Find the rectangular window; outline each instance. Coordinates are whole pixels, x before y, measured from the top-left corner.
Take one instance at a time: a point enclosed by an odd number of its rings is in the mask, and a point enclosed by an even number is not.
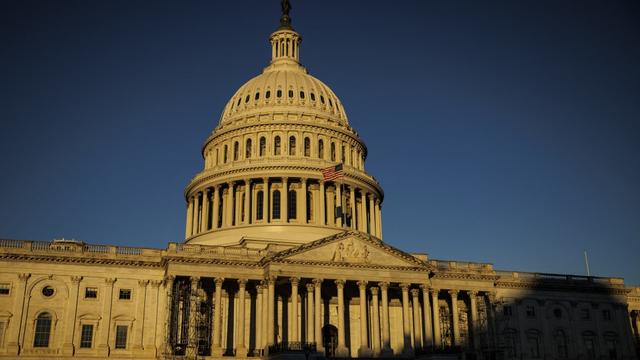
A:
[[[116,326],[116,331],[115,348],[118,349],[126,349],[128,327],[124,325],[120,325]]]
[[[83,348],[91,348],[92,346],[93,330],[93,325],[89,324],[83,324],[81,330],[81,334],[80,347]]]
[[[10,293],[10,284],[5,283],[1,283],[3,284],[0,284],[0,295],[9,295]]]
[[[503,314],[505,317],[512,316],[512,310],[511,306],[507,305],[506,304],[503,308]]]
[[[589,309],[581,309],[580,312],[580,318],[583,320],[589,320],[590,318],[590,314]]]
[[[610,310],[603,310],[602,313],[603,320],[610,321],[611,319],[611,314]]]
[[[86,287],[88,288],[85,288],[85,298],[88,299],[96,299],[97,297],[97,292],[98,292],[97,288],[90,287]]]
[[[526,316],[530,318],[534,318],[535,316],[535,307],[532,305],[527,305],[526,308]]]
[[[120,289],[119,292],[119,299],[122,300],[130,300],[131,298],[131,290],[129,289]]]

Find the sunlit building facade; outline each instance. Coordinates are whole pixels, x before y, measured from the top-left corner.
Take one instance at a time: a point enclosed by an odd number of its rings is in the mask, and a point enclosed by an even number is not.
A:
[[[184,191],[186,203],[185,239],[160,249],[99,245],[67,240],[42,241],[0,240],[0,358],[74,358],[201,359],[271,357],[361,357],[516,359],[637,359],[640,322],[640,288],[626,287],[622,279],[495,270],[492,264],[430,259],[426,254],[406,253],[383,240],[382,209],[384,194],[379,182],[365,170],[367,147],[350,124],[341,101],[329,87],[309,73],[299,62],[301,37],[292,27],[285,1],[280,27],[270,35],[271,60],[261,73],[241,86],[225,105],[218,123],[202,147],[203,169],[191,179]]]

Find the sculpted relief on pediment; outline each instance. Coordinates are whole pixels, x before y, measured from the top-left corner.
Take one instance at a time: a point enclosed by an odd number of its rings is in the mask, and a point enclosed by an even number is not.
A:
[[[371,259],[370,258],[370,253],[367,245],[363,245],[359,244],[355,245],[354,244],[353,240],[348,240],[346,241],[342,241],[338,243],[335,249],[331,260],[334,262],[361,263],[369,263]]]

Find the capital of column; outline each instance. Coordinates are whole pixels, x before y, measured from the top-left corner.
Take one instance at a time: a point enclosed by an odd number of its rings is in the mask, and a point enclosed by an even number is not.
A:
[[[403,292],[404,291],[408,291],[411,285],[412,284],[406,283],[400,283],[399,285]]]
[[[312,280],[313,284],[317,287],[320,287],[322,284],[323,280],[324,279],[316,278]]]
[[[161,280],[150,280],[149,283],[150,283],[152,287],[156,287],[156,288],[160,286],[161,285],[163,281]]]
[[[492,304],[496,302],[496,298],[497,294],[495,291],[492,291],[487,293],[487,298],[488,298],[490,303],[492,303]]]
[[[338,289],[343,289],[346,281],[342,279],[336,279],[334,282],[336,285]]]
[[[238,279],[237,282],[240,288],[240,289],[244,289],[247,283],[247,279],[241,278],[242,279]]]
[[[225,279],[224,277],[215,277],[214,280],[216,286],[219,287],[217,286],[222,286],[223,283]]]
[[[436,288],[431,288],[430,287],[429,292],[432,295],[436,295],[437,297],[438,293],[439,295],[440,289]]]
[[[113,285],[116,281],[118,279],[114,278],[108,278],[104,279],[104,280],[107,285]]]
[[[382,291],[386,291],[389,288],[390,284],[389,282],[379,282],[378,284],[380,288]]]
[[[450,289],[449,291],[448,289],[448,294],[453,298],[457,298],[457,297],[459,290],[455,289]]]
[[[197,289],[200,282],[200,277],[196,276],[192,276],[191,279],[191,285],[192,289]]]
[[[291,277],[290,279],[291,285],[298,286],[300,279],[299,277]]]
[[[216,191],[218,191],[219,187],[220,189],[220,184],[214,184],[213,187],[215,190]]]
[[[360,280],[356,282],[360,290],[365,290],[368,283],[368,281],[364,280]]]
[[[410,290],[412,296],[415,298],[419,296],[420,291],[421,290],[414,288]]]
[[[428,284],[420,284],[419,287],[423,292],[425,292],[429,290],[430,288]]]
[[[476,290],[467,290],[468,295],[471,297],[475,297],[477,296],[479,292]]]
[[[149,280],[138,280],[138,285],[141,287],[145,287],[149,284]]]
[[[72,282],[73,283],[77,285],[83,278],[82,276],[71,276],[70,278]]]
[[[268,284],[266,285],[274,285],[277,278],[277,277],[273,275],[268,275],[270,276],[266,277],[264,281]]]
[[[373,296],[377,296],[379,293],[379,288],[374,286],[375,287],[370,287],[370,291],[372,295]]]
[[[315,285],[312,283],[308,283],[307,282],[306,287],[308,293],[313,293],[314,289],[315,289]]]
[[[17,275],[19,279],[19,280],[24,281],[28,279],[31,275],[30,273],[21,273],[17,274]]]
[[[260,284],[256,285],[256,290],[257,294],[262,294],[264,290],[264,284],[263,286],[261,282]]]

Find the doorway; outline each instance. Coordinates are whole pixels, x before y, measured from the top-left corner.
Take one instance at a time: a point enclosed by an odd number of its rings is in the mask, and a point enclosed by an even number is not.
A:
[[[337,347],[338,337],[338,332],[335,326],[329,324],[324,326],[322,330],[323,340],[323,346],[325,350],[325,357],[330,358],[335,357],[335,352]]]

